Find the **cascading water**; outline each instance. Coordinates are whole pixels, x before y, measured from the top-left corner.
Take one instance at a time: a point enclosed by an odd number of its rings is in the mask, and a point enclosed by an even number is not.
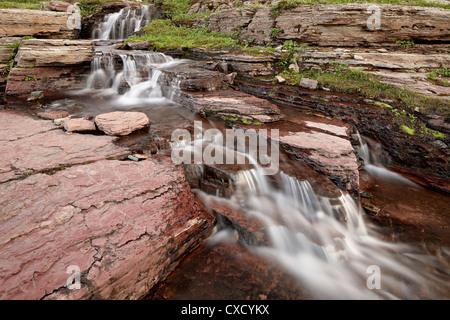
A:
[[[396,173],[389,170],[383,166],[382,162],[377,154],[371,151],[368,144],[362,138],[359,133],[357,133],[358,141],[359,143],[357,149],[359,155],[364,161],[366,171],[375,176],[377,176],[385,180],[400,183],[411,186],[419,187],[418,185],[411,181]],[[376,143],[376,149],[381,149],[380,145]]]
[[[125,7],[118,12],[106,15],[103,22],[92,31],[92,38],[98,40],[124,40],[139,30],[151,21],[151,16],[154,6],[152,5],[142,5],[144,6],[129,7]]]
[[[235,194],[246,193],[245,204],[242,206],[248,214],[257,218],[266,224],[270,245],[250,249],[268,258],[279,262],[313,292],[314,298],[353,299],[401,298],[412,299],[426,296],[431,298],[437,293],[433,290],[444,292],[449,289],[447,285],[441,285],[438,274],[430,272],[430,267],[434,262],[432,258],[416,254],[412,247],[384,242],[379,237],[376,232],[367,226],[363,218],[360,208],[349,195],[343,194],[335,199],[317,196],[307,181],[299,181],[280,172],[281,187],[275,189],[257,169],[238,172],[237,178],[239,187]],[[371,266],[379,267],[381,271],[381,289],[369,289],[367,283]],[[404,283],[412,285],[418,292],[412,292]],[[263,180],[264,188],[257,188]]]
[[[199,192],[199,196],[206,205],[215,201],[230,201],[233,207],[238,206],[244,214],[256,218],[264,224],[269,243],[262,245],[246,244],[248,249],[271,260],[276,261],[297,278],[302,285],[308,288],[313,298],[323,299],[400,299],[437,298],[449,291],[448,275],[442,274],[438,266],[438,259],[419,253],[418,249],[411,246],[383,241],[377,229],[365,221],[361,208],[350,195],[342,193],[337,198],[329,198],[317,195],[308,181],[301,181],[280,172],[275,184],[264,174],[261,166],[255,164],[253,169],[240,171],[235,174],[235,190],[230,199],[219,198],[215,195]],[[223,229],[212,236],[211,243],[216,244],[220,241],[232,241],[236,234],[228,231],[226,224]],[[205,144],[217,142],[202,141],[199,137],[188,145],[178,144],[178,148],[201,152]],[[371,281],[372,270],[379,270],[379,285]],[[444,250],[442,254],[448,259],[448,252]],[[237,152],[231,149],[223,152]]]
[[[151,103],[170,103],[170,100],[164,97],[158,81],[162,69],[185,62],[182,60],[175,60],[169,56],[156,52],[131,52],[116,50],[108,51],[98,52],[91,63],[91,72],[87,80],[85,89],[77,93],[90,93],[112,98],[111,103],[119,107],[135,105],[142,102]]]

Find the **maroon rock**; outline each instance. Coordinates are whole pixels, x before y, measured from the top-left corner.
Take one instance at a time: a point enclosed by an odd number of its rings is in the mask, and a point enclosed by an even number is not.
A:
[[[0,259],[2,263],[0,270],[0,294],[3,299],[137,299],[142,297],[159,281],[165,278],[178,262],[180,257],[194,248],[211,233],[214,219],[197,201],[190,190],[181,167],[174,165],[168,156],[156,156],[140,162],[105,160],[85,165],[75,166],[52,175],[36,174],[22,180],[14,180],[1,185]],[[72,290],[66,289],[68,266],[76,266],[81,273],[81,288]]]
[[[73,132],[77,132],[92,131],[96,130],[96,126],[95,126],[94,122],[84,119],[79,118],[75,119],[71,119],[67,121],[64,122],[64,128],[66,131]]]
[[[149,120],[145,113],[139,112],[129,112],[117,111],[113,112],[101,114],[95,117],[95,122],[98,128],[103,131],[109,135],[122,136],[127,135],[134,131],[141,129],[149,125]]]
[[[39,112],[37,115],[41,118],[47,120],[53,120],[63,118],[65,118],[69,116],[69,113],[66,111],[49,111],[47,112]]]

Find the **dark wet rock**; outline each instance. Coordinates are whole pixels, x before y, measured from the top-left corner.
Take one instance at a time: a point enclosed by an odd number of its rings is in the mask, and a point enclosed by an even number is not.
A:
[[[182,90],[193,91],[210,91],[222,89],[222,88],[227,86],[227,79],[225,74],[215,71],[209,71],[204,68],[199,68],[199,62],[195,66],[191,64],[184,64],[164,69],[162,74],[158,80],[161,84],[169,87],[173,85]]]
[[[184,259],[176,269],[169,275],[167,279],[156,286],[145,299],[150,300],[206,299],[221,300],[252,300],[303,299],[308,298],[306,291],[300,287],[297,281],[278,265],[251,252],[241,246],[230,243],[222,243],[214,247],[203,246]]]
[[[222,90],[206,92],[197,92],[179,91],[174,94],[173,100],[194,112],[201,114],[207,117],[220,117],[225,120],[230,119],[239,122],[241,118],[252,122],[260,122],[262,123],[278,121],[283,118],[278,108],[273,104],[265,100],[234,90],[229,89],[227,90]]]
[[[63,170],[52,175],[36,174],[22,180],[17,180],[2,184],[2,217],[0,243],[2,264],[0,286],[1,295],[6,299],[140,299],[157,283],[165,278],[174,268],[181,257],[196,247],[211,233],[214,220],[211,214],[200,205],[191,193],[181,168],[174,166],[169,157],[157,156],[140,162],[104,160]],[[81,289],[69,290],[66,286],[69,266],[76,266],[81,274]]]
[[[76,66],[72,67],[55,67],[13,68],[9,74],[6,89],[6,95],[13,95],[26,96],[33,91],[43,91],[44,94],[67,90],[78,89],[84,88],[85,84],[85,75],[89,70],[89,66],[83,66],[79,67]]]
[[[143,128],[148,126],[150,122],[146,114],[141,112],[132,112],[116,111],[113,112],[101,114],[95,117],[95,123],[100,131],[104,131],[106,134],[116,136],[122,136],[127,135],[135,131]]]

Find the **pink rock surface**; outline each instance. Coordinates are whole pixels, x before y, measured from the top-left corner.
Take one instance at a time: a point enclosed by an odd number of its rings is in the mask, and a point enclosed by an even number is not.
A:
[[[68,135],[63,131],[54,126],[51,122],[44,120],[37,120],[18,112],[0,111],[0,154],[0,183],[28,175],[33,172],[59,169],[64,166],[84,163],[113,157],[120,158],[124,157],[130,152],[125,148],[114,145],[115,137],[76,134]]]
[[[131,112],[117,111],[113,112],[101,114],[95,117],[95,122],[98,128],[104,132],[109,135],[122,136],[127,135],[135,131],[145,127],[149,125],[149,120],[146,114],[139,112]]]
[[[179,257],[198,245],[212,230],[213,217],[195,200],[185,179],[182,169],[173,165],[169,157],[157,156],[140,162],[105,160],[85,165],[75,166],[51,175],[36,174],[23,179],[0,184],[0,296],[4,299],[136,299],[143,297],[153,285],[166,276],[176,265]],[[68,266],[77,266],[81,272],[81,288],[73,290],[66,289],[66,282],[70,274],[66,273]]]
[[[77,119],[71,119],[67,121],[64,122],[64,128],[66,131],[73,132],[77,132],[92,131],[96,130],[96,126],[95,126],[94,122],[85,119],[79,118],[75,118]]]
[[[280,136],[280,143],[289,145],[295,154],[308,162],[313,167],[326,175],[335,181],[339,181],[338,185],[342,186],[348,190],[358,190],[359,182],[359,176],[357,160],[352,146],[349,140],[332,135],[316,131],[309,132],[297,132],[282,136]]]
[[[48,120],[53,120],[61,118],[65,118],[69,116],[69,113],[66,111],[49,111],[45,112],[42,112],[38,113],[38,116],[43,119]]]

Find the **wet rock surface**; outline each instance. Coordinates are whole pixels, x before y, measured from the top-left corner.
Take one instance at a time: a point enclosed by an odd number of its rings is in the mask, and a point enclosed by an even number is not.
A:
[[[245,248],[232,243],[222,243],[213,247],[203,246],[193,254],[184,259],[176,271],[171,274],[166,281],[161,282],[146,296],[145,300],[232,300],[295,300],[308,298],[307,294],[288,273],[277,265],[250,252]]]

